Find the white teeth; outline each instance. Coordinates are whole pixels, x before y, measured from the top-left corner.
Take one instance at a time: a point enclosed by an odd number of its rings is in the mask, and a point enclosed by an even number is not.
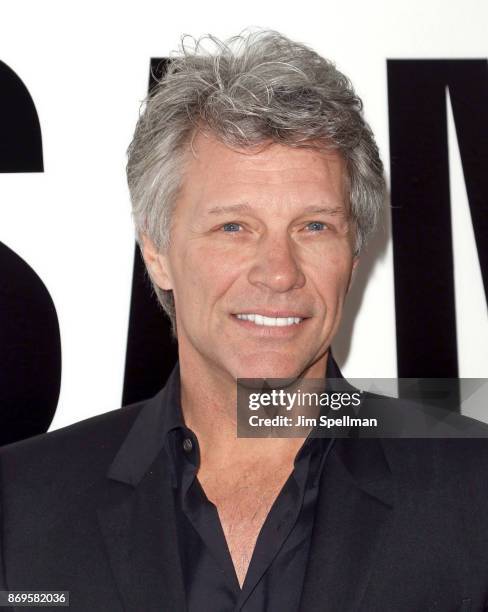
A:
[[[238,319],[251,321],[257,325],[268,326],[288,326],[300,323],[303,319],[299,317],[269,317],[257,314],[236,314]]]

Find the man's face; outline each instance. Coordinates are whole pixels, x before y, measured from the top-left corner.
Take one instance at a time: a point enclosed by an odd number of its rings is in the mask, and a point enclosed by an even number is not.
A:
[[[166,254],[159,254],[151,267],[152,276],[162,288],[174,290],[180,360],[194,368],[234,379],[239,377],[294,378],[302,375],[319,378],[324,375],[328,348],[337,329],[355,261],[353,254],[354,231],[348,218],[344,162],[338,154],[272,144],[259,152],[231,150],[214,138],[199,134],[193,144],[196,156],[190,158],[174,213],[170,246]]]

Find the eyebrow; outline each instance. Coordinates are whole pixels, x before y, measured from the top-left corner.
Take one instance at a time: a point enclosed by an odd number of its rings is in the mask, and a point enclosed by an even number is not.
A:
[[[216,214],[247,212],[252,212],[254,208],[247,203],[241,203],[239,204],[213,207],[206,212],[210,215]],[[322,206],[310,205],[303,209],[302,213],[307,213],[337,215],[345,215],[346,213],[343,206]]]
[[[224,213],[245,212],[251,212],[252,208],[249,204],[245,203],[238,204],[223,206],[217,206],[212,208],[207,211],[207,214],[220,214]]]

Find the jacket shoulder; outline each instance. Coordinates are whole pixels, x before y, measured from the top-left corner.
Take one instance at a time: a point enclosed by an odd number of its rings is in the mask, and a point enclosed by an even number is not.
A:
[[[391,470],[400,485],[432,491],[443,489],[450,489],[457,492],[458,499],[470,499],[474,503],[474,497],[479,497],[484,506],[488,499],[488,438],[420,439],[382,439],[382,445]]]
[[[146,401],[142,401],[81,421],[60,429],[11,444],[0,448],[0,463],[3,494],[17,488],[17,493],[28,492],[30,499],[35,498],[36,488],[40,494],[47,483],[79,482],[81,487],[105,474],[116,453]]]

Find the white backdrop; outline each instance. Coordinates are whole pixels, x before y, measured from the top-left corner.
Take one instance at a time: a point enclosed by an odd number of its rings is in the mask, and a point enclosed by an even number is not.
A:
[[[61,395],[51,430],[119,406],[122,391],[133,263],[133,232],[124,171],[125,154],[138,114],[139,103],[146,95],[150,57],[164,57],[177,47],[182,33],[199,36],[209,32],[223,39],[249,26],[272,28],[306,43],[336,63],[351,79],[364,101],[366,116],[376,135],[387,170],[389,166],[386,58],[486,58],[488,54],[488,4],[481,0],[446,1],[432,0],[345,2],[303,0],[287,4],[275,0],[160,2],[25,1],[21,0],[3,7],[0,25],[0,58],[23,80],[36,104],[43,136],[44,174],[0,174],[0,240],[26,260],[43,280],[54,301],[60,321],[63,361]],[[455,134],[451,116],[449,135],[459,368],[461,377],[488,377],[488,317]],[[392,255],[391,244],[374,269],[354,325],[353,340],[346,352],[347,337],[338,337],[336,353],[347,377],[396,377],[396,358]]]

